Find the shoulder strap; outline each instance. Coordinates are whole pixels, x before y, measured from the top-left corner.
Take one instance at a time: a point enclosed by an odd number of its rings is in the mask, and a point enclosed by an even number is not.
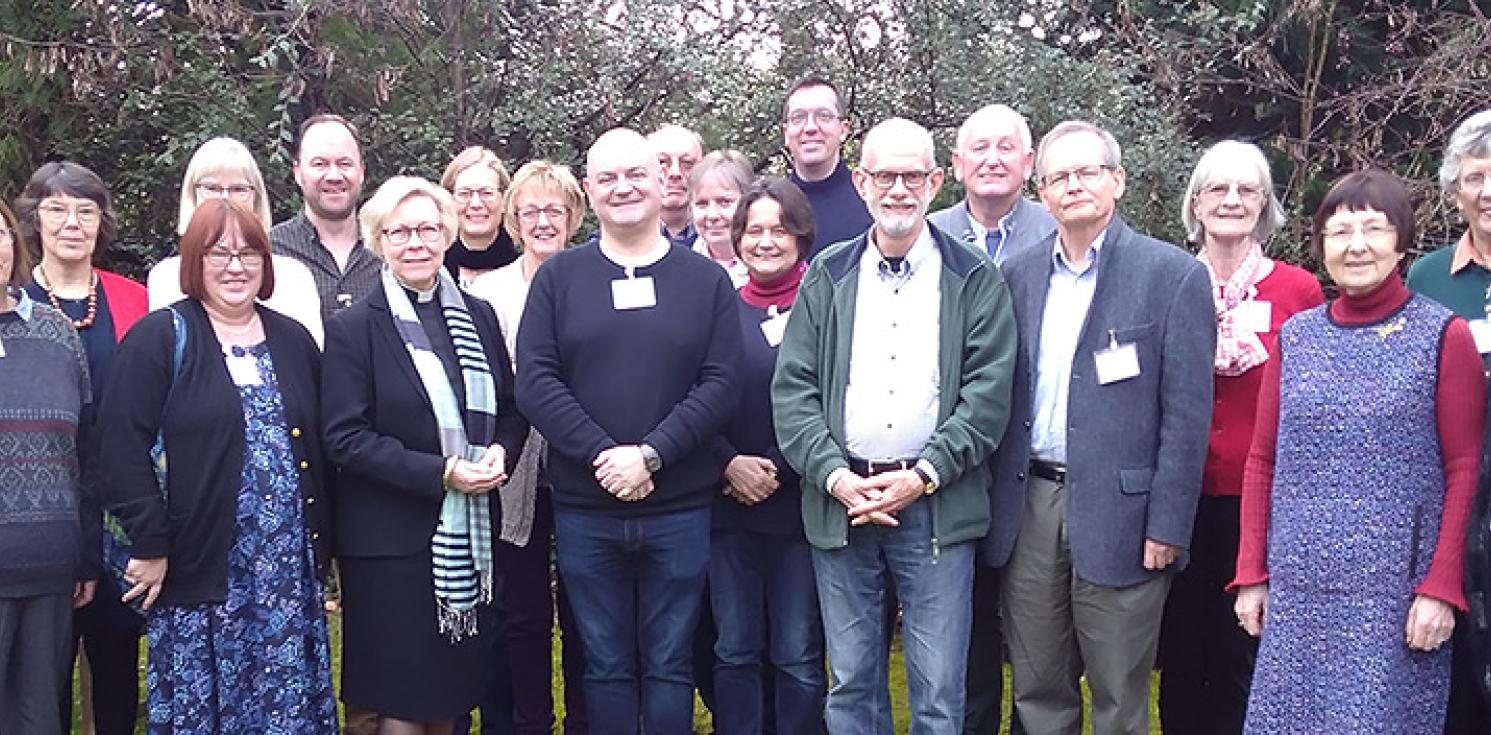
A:
[[[187,327],[184,317],[173,307],[167,307],[172,313],[174,337],[174,352],[173,356],[171,389],[174,390],[175,381],[182,369],[187,335]]]

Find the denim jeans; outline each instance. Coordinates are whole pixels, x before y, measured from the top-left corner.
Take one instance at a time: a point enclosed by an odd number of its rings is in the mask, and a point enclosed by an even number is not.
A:
[[[717,628],[714,721],[716,735],[760,735],[769,716],[780,735],[815,735],[821,731],[825,691],[824,644],[812,566],[811,547],[800,533],[794,536],[718,529],[711,538],[710,589]],[[769,663],[774,676],[774,713],[763,713],[763,663]]]
[[[699,614],[708,564],[710,519],[708,506],[703,508],[630,519],[556,509],[555,516],[558,566],[568,590],[586,655],[585,683],[591,734],[659,733],[669,735],[692,732],[692,641]]]
[[[814,548],[812,552],[832,677],[825,713],[828,729],[832,735],[894,735],[888,687],[888,650],[885,621],[887,570],[895,583],[903,615],[903,642],[911,717],[910,735],[958,735],[961,731],[965,698],[964,688],[970,627],[974,542],[933,547],[930,499],[920,499],[898,512],[899,527],[870,524],[850,529],[847,547],[829,550]]]

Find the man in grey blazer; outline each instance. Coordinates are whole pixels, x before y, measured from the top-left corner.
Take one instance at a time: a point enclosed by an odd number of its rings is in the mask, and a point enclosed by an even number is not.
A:
[[[1041,197],[1059,225],[1056,234],[1037,247],[1012,255],[1002,268],[1011,290],[1020,337],[1011,421],[995,456],[991,495],[993,526],[983,548],[985,564],[1004,567],[1005,632],[1010,645],[1015,714],[1029,735],[1080,733],[1083,706],[1078,681],[1084,672],[1092,692],[1093,732],[1098,735],[1147,734],[1149,679],[1171,572],[1185,565],[1206,451],[1212,398],[1215,327],[1209,278],[1203,265],[1179,248],[1134,232],[1113,212],[1126,183],[1118,144],[1108,132],[1088,123],[1069,120],[1057,126],[1041,140],[1035,164]]]
[[[984,252],[998,265],[1013,254],[1038,244],[1056,229],[1056,223],[1045,207],[1022,196],[1025,182],[1031,177],[1035,156],[1031,131],[1024,117],[1008,105],[992,104],[979,109],[969,116],[959,129],[952,158],[954,177],[965,186],[965,198],[952,206],[929,215],[929,221],[944,232]]]
[[[1056,230],[1056,223],[1043,205],[1023,197],[1025,183],[1032,177],[1035,156],[1034,143],[1027,119],[1009,106],[992,103],[973,112],[958,129],[952,160],[953,174],[965,187],[965,198],[952,206],[929,215],[928,219],[936,228],[988,255],[998,265],[1012,255],[1038,245]],[[962,735],[999,735],[1003,684],[1001,621],[999,615],[999,570],[981,563],[976,568],[973,585],[972,628],[967,665],[965,714]]]

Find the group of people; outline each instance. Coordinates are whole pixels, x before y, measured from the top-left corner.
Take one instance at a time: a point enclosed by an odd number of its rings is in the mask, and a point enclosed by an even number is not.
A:
[[[551,733],[554,622],[561,631],[566,733],[691,733],[696,688],[720,733],[892,733],[889,651],[900,630],[913,734],[999,733],[1007,660],[1014,733],[1080,733],[1086,681],[1093,733],[1148,733],[1151,672],[1159,667],[1159,714],[1165,733],[1482,733],[1491,721],[1491,652],[1486,621],[1491,565],[1483,444],[1491,318],[1491,110],[1468,117],[1448,144],[1439,182],[1467,222],[1463,238],[1399,270],[1418,240],[1409,193],[1391,174],[1368,169],[1335,181],[1313,218],[1310,250],[1339,296],[1327,303],[1316,275],[1266,255],[1285,218],[1264,153],[1248,142],[1221,141],[1200,157],[1179,207],[1189,249],[1140,234],[1117,215],[1126,180],[1119,141],[1091,122],[1064,121],[1036,140],[1023,116],[1004,104],[977,109],[958,130],[950,168],[966,195],[947,210],[928,212],[946,178],[927,129],[897,117],[866,131],[855,167],[842,158],[852,128],[835,86],[813,76],[787,90],[781,124],[793,171],[759,178],[749,160],[680,126],[604,132],[587,151],[583,178],[548,160],[509,169],[487,148],[462,150],[438,181],[394,175],[362,202],[365,170],[356,128],[335,114],[307,118],[297,135],[293,169],[305,209],[277,225],[253,153],[227,137],[200,146],[180,186],[179,253],[153,267],[146,287],[93,265],[118,233],[106,184],[75,162],[45,163],[0,216],[0,733],[65,732],[77,648],[87,653],[95,732],[132,733],[138,716],[137,639],[148,636],[146,718],[149,733],[466,733],[478,709],[483,733]],[[324,601],[335,579],[342,623],[339,719]],[[574,243],[588,206],[600,227],[587,243]]]

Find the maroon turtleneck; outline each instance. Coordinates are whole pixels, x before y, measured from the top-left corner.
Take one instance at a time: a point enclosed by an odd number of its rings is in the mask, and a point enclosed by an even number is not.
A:
[[[764,309],[775,305],[780,310],[785,310],[791,306],[794,301],[802,278],[807,268],[807,262],[801,261],[790,271],[775,281],[763,283],[757,279],[754,273],[750,274],[747,282],[740,288],[739,293],[743,301],[750,306]]]
[[[1439,538],[1427,576],[1414,592],[1449,603],[1461,611],[1467,610],[1463,581],[1465,538],[1475,490],[1481,446],[1486,388],[1482,363],[1467,323],[1457,316],[1446,328],[1441,345],[1436,392],[1436,412],[1446,485]],[[1236,573],[1230,588],[1267,582],[1266,549],[1279,413],[1280,360],[1268,361],[1259,395],[1255,430],[1245,469],[1240,515],[1241,537]],[[1328,305],[1329,318],[1341,326],[1362,326],[1386,320],[1413,296],[1396,272],[1371,291],[1358,295],[1345,294]]]

